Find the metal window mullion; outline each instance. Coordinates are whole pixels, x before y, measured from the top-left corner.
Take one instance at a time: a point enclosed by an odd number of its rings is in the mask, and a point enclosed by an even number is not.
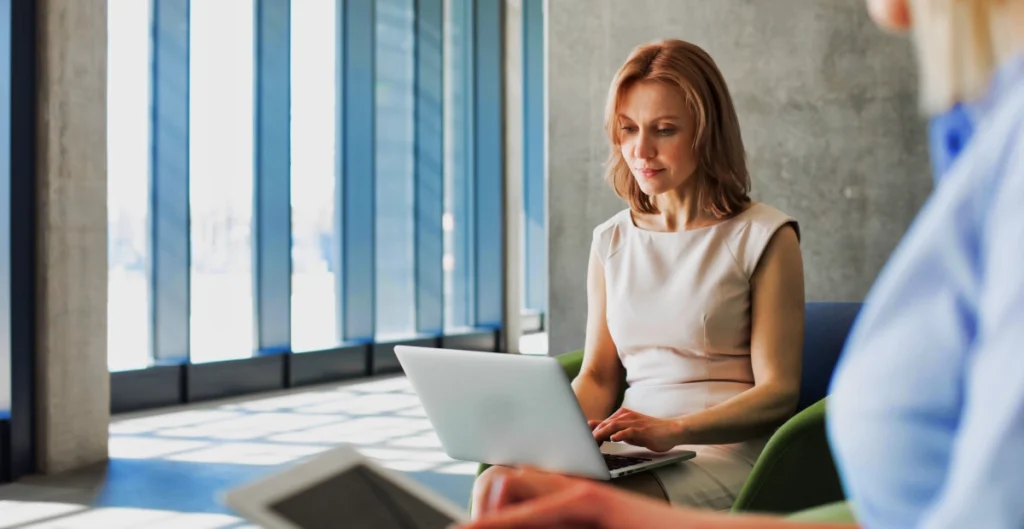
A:
[[[504,306],[504,260],[503,237],[504,204],[503,195],[504,155],[503,132],[503,28],[502,19],[503,5],[500,0],[479,0],[474,3],[473,24],[474,48],[473,75],[474,79],[473,106],[474,162],[472,168],[474,211],[473,242],[475,282],[474,326],[497,329],[502,325]]]
[[[153,356],[157,364],[188,363],[190,342],[190,251],[189,162],[190,0],[152,0],[151,156],[149,224],[150,302]]]
[[[414,200],[416,319],[416,330],[419,334],[440,335],[444,327],[444,290],[442,217],[444,212],[444,106],[443,0],[415,0],[415,29],[414,44],[415,62],[414,85],[415,152],[414,173],[415,191]]]
[[[290,112],[290,55],[291,39],[290,0],[254,0],[254,89],[255,97],[254,120],[254,224],[253,228],[254,328],[256,349],[262,355],[289,351],[291,338],[291,297]]]
[[[343,341],[366,343],[373,342],[375,329],[375,259],[374,232],[375,228],[374,113],[374,57],[375,41],[374,2],[370,0],[339,0],[339,9],[343,11],[339,51],[344,82],[339,84],[341,120],[339,126],[340,146],[339,167],[340,211],[338,228],[342,234],[340,251],[341,263],[340,272],[341,336]]]

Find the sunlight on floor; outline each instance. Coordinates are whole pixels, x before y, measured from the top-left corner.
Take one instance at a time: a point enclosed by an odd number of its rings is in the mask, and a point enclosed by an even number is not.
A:
[[[277,465],[295,462],[343,443],[355,445],[359,450],[390,468],[402,471],[474,475],[477,465],[454,461],[446,455],[407,379],[402,376],[373,381],[311,390],[307,392],[225,404],[207,409],[176,412],[163,415],[115,420],[111,427],[110,453],[112,458],[143,459],[250,465]]]
[[[39,502],[0,502],[0,508],[4,515],[0,523],[0,529],[12,528],[23,529],[124,529],[142,527],[153,529],[187,528],[192,529],[240,529],[244,527],[255,527],[244,523],[241,518],[227,514],[211,513],[184,513],[162,510],[116,507],[103,507],[88,509],[81,505],[73,505]]]
[[[150,529],[181,527],[204,529],[239,529],[252,526],[224,509],[214,497],[226,488],[347,443],[387,468],[421,478],[456,502],[466,501],[478,464],[456,461],[446,455],[406,377],[396,376],[381,379],[307,388],[276,395],[192,405],[187,408],[114,416],[110,428],[109,454],[113,464],[121,461],[118,477],[104,485],[101,477],[97,487],[69,497],[77,485],[57,482],[0,486],[0,529],[111,528],[143,527]],[[180,495],[183,485],[185,503],[133,503],[156,491],[157,496]],[[174,479],[165,492],[162,484],[144,479]],[[180,476],[181,468],[197,470],[198,477]],[[108,497],[109,490],[116,490],[126,500]],[[208,506],[198,508],[190,501],[199,498]],[[220,474],[220,464],[229,474]]]

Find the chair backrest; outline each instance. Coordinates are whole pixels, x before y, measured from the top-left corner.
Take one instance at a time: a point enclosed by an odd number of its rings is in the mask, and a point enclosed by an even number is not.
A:
[[[811,302],[806,305],[802,374],[800,392],[797,411],[803,410],[826,396],[833,373],[853,323],[862,305],[858,302]]]

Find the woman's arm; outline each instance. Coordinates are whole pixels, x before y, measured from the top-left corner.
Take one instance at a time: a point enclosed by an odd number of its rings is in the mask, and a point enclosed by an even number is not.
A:
[[[774,235],[765,250],[751,279],[752,289],[751,314],[751,360],[755,383],[754,387],[716,406],[675,419],[657,419],[626,409],[620,409],[594,429],[595,438],[622,441],[661,452],[681,444],[723,444],[743,441],[767,433],[787,420],[795,409],[799,394],[805,306],[802,258],[795,230],[787,225]]]
[[[617,350],[608,329],[606,318],[606,291],[603,267],[596,253],[591,252],[588,268],[588,311],[583,363],[579,375],[572,381],[572,386],[586,418],[590,421],[602,421],[613,411],[616,397],[620,389],[624,369],[619,360]]]
[[[795,229],[787,225],[777,231],[766,248],[751,279],[751,360],[755,383],[754,387],[718,405],[679,419],[681,444],[721,444],[746,440],[755,435],[769,432],[783,423],[791,416],[797,405],[801,376],[805,305],[802,257]]]

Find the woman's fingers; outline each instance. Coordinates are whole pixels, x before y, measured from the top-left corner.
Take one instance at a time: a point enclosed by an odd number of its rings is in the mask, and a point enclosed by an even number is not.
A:
[[[610,436],[610,440],[614,442],[626,442],[632,444],[638,444],[638,431],[634,428],[625,428]]]
[[[625,427],[617,420],[612,420],[610,419],[605,421],[593,431],[594,438],[601,442],[609,439],[613,435]]]

